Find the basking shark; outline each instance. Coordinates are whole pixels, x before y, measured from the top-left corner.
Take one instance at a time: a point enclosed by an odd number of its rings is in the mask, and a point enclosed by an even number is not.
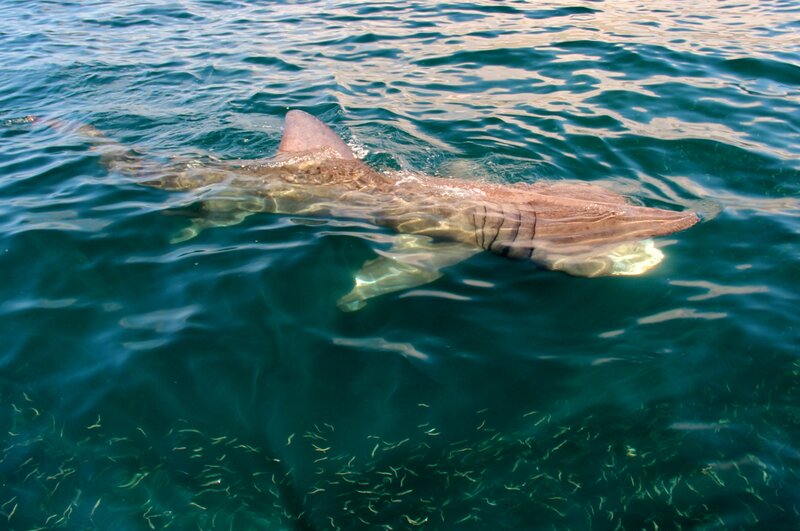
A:
[[[190,239],[204,226],[232,225],[254,212],[355,218],[393,229],[397,234],[390,249],[377,251],[380,256],[365,263],[354,279],[354,288],[337,302],[341,310],[352,311],[362,308],[370,298],[432,282],[441,276],[441,270],[485,250],[506,258],[531,261],[548,269],[586,277],[641,274],[658,264],[664,257],[651,238],[684,230],[698,222],[698,215],[691,211],[674,211],[631,204],[626,198],[601,186],[578,181],[556,181],[525,184],[498,184],[481,181],[402,174],[394,175],[376,171],[357,158],[345,142],[321,121],[301,110],[288,111],[277,155],[267,159],[237,161],[179,162],[154,167],[124,148],[93,133],[110,167],[135,175],[141,183],[171,190],[203,189],[206,217],[197,221],[178,238]]]

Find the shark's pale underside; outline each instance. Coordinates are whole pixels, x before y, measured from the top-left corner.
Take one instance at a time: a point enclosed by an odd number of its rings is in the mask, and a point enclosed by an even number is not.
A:
[[[685,229],[697,223],[699,217],[692,211],[673,211],[634,205],[621,195],[597,185],[576,181],[556,181],[527,184],[496,184],[480,181],[377,172],[355,157],[350,148],[325,124],[305,112],[294,110],[287,113],[284,132],[276,157],[260,160],[171,164],[160,166],[149,165],[112,142],[97,138],[110,166],[128,173],[136,173],[145,184],[173,190],[203,189],[209,191],[203,204],[209,215],[185,231],[181,239],[192,238],[203,225],[232,225],[253,212],[356,218],[393,229],[398,233],[391,248],[365,264],[356,275],[354,288],[339,300],[339,307],[347,311],[360,309],[368,298],[429,283],[441,276],[440,270],[486,249],[500,256],[531,261],[546,268],[580,276],[627,275],[641,274],[659,263],[664,256],[651,239]]]

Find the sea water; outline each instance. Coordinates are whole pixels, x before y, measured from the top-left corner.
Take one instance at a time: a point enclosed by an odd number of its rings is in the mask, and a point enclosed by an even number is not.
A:
[[[414,2],[82,1],[3,2],[0,7],[0,527],[7,529],[535,529],[796,528],[800,521],[800,205],[800,9],[791,1]],[[249,159],[274,154],[287,109],[304,109],[331,125],[368,164],[380,170],[514,183],[573,179],[604,185],[648,206],[718,212],[687,231],[655,240],[665,261],[642,276],[582,279],[484,253],[446,269],[441,280],[375,299],[359,312],[343,313],[336,306],[362,264],[391,246],[391,233],[359,220],[259,214],[176,241],[204,213],[199,196],[149,188],[109,169],[79,125],[90,125],[155,162],[179,158]]]

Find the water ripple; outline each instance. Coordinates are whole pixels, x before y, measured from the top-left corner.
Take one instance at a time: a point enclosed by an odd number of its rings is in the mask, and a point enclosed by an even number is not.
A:
[[[732,0],[561,2],[364,1],[267,3],[238,0],[75,2],[0,2],[0,338],[0,426],[4,432],[0,468],[8,495],[0,499],[0,514],[14,530],[48,526],[119,528],[176,528],[333,528],[360,520],[365,527],[463,526],[520,529],[554,527],[785,527],[800,492],[797,441],[800,227],[800,67],[797,2]],[[250,215],[234,226],[215,226],[203,204],[218,188],[183,194],[141,186],[138,178],[110,171],[76,124],[90,124],[158,164],[176,158],[237,160],[274,154],[289,107],[317,114],[380,171],[516,183],[572,179],[598,183],[646,205],[698,210],[705,222],[659,244],[668,257],[658,269],[637,278],[577,279],[484,254],[448,268],[435,284],[378,298],[357,314],[341,314],[334,302],[352,288],[353,274],[393,243],[389,233],[360,220]],[[40,123],[5,121],[30,114],[46,119]],[[74,125],[50,128],[49,119]]]

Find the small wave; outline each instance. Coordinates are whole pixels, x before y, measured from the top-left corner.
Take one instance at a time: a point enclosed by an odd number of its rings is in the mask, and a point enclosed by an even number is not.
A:
[[[667,311],[640,318],[637,320],[639,324],[655,324],[673,320],[684,319],[690,319],[711,320],[722,319],[728,317],[728,313],[722,312],[700,312],[692,308],[679,308]]]

